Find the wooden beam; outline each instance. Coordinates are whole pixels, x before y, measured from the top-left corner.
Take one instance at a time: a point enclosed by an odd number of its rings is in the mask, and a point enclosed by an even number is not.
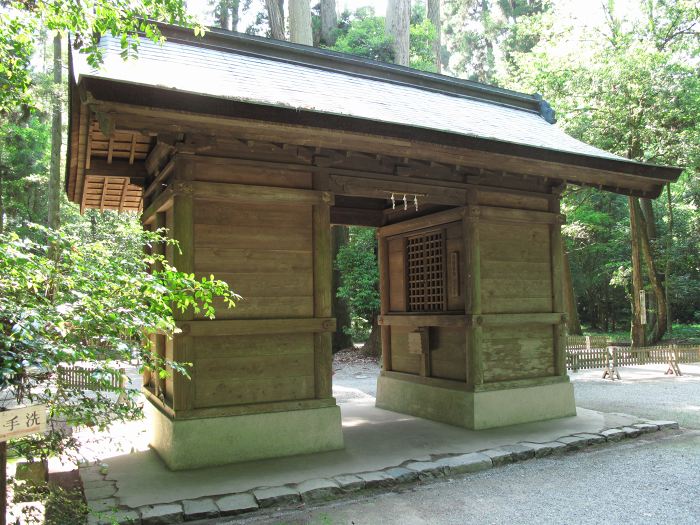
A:
[[[429,228],[444,224],[461,220],[464,213],[464,208],[460,207],[406,220],[382,227],[377,230],[377,234],[382,237],[390,236],[403,233],[407,231]]]
[[[145,191],[143,197],[145,199],[158,190],[172,173],[174,172],[176,157],[170,159],[166,165],[156,174],[154,179]]]
[[[94,159],[91,168],[85,170],[85,176],[121,177],[143,181],[147,175],[144,164],[140,162],[129,164],[125,161],[116,161],[110,164],[104,160],[100,159]]]
[[[362,196],[373,198],[387,198],[391,193],[412,195],[417,194],[423,195],[422,200],[427,203],[461,206],[465,205],[466,189],[437,186],[428,181],[424,183],[415,181],[407,182],[403,179],[389,177],[384,179],[342,176],[333,174],[334,170],[330,170],[330,190],[334,193],[342,195]]]
[[[540,211],[497,207],[478,205],[480,220],[491,222],[519,222],[549,224],[556,224],[561,222],[563,218],[559,213]]]
[[[137,129],[154,128],[156,118],[170,129],[187,130],[191,129],[212,131],[220,127],[223,133],[239,133],[255,139],[281,141],[307,146],[336,147],[341,143],[347,148],[367,153],[408,157],[429,161],[433,160],[457,165],[526,174],[541,178],[546,177],[569,180],[576,183],[601,184],[607,191],[615,191],[615,187],[626,188],[635,193],[647,192],[653,197],[661,183],[667,182],[667,178],[648,176],[641,177],[634,174],[529,157],[514,155],[505,148],[500,152],[471,149],[467,146],[442,144],[386,135],[373,135],[366,132],[354,132],[345,130],[323,129],[297,124],[290,124],[233,117],[207,115],[105,102],[99,104],[100,107],[121,112],[120,128],[130,126]],[[599,164],[611,163],[601,158]]]
[[[467,317],[462,313],[458,314],[381,314],[377,322],[381,326],[421,327],[463,327],[467,326]]]
[[[164,165],[175,152],[175,148],[171,145],[161,141],[158,141],[145,160],[145,168],[149,175],[154,176]]]
[[[384,214],[382,210],[374,209],[366,209],[332,206],[330,212],[331,224],[350,225],[359,226],[378,227],[384,225]]]
[[[541,324],[550,325],[558,325],[566,322],[566,314],[554,312],[552,313],[547,312],[543,313],[518,313],[506,314],[502,313],[494,314],[482,314],[472,316],[469,320],[470,325],[478,325],[486,327]]]
[[[229,202],[285,204],[295,204],[302,205],[307,204],[327,206],[333,203],[333,195],[325,191],[310,190],[293,188],[286,188],[237,184],[194,181],[186,184],[196,198],[212,200],[219,200]],[[178,187],[174,187],[176,192],[183,191]]]
[[[184,322],[180,322],[176,325],[182,330],[183,334],[194,336],[234,336],[247,335],[270,334],[317,333],[334,332],[336,328],[336,322],[334,318],[328,317],[322,318],[248,319],[224,320],[195,320]]]
[[[142,218],[141,219],[144,224],[150,223],[155,215],[160,212],[163,212],[172,207],[175,193],[171,188],[167,188],[155,198],[142,214]]]

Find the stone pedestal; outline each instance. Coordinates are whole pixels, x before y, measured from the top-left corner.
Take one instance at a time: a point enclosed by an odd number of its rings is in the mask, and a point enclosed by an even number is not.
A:
[[[172,419],[151,403],[146,401],[146,415],[150,424],[150,444],[171,470],[183,470],[265,458],[270,458],[334,450],[343,448],[343,441],[340,411],[338,406],[232,416],[191,419]]]
[[[377,398],[376,407],[472,429],[486,429],[571,416],[576,415],[573,387],[565,376],[558,382],[531,386],[499,389],[490,388],[475,392],[467,391],[466,385],[452,381],[424,379],[393,372],[383,373],[378,379]]]

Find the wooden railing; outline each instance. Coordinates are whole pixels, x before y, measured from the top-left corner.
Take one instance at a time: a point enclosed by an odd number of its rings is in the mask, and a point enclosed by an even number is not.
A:
[[[94,391],[110,391],[113,389],[124,388],[126,384],[126,377],[124,368],[114,372],[105,372],[92,368],[76,366],[59,366],[57,370],[57,386],[65,388],[78,389]]]
[[[617,346],[606,341],[604,337],[568,336],[566,352],[567,369],[574,371],[585,369],[604,369],[604,377],[609,376],[619,378],[619,367],[649,364],[668,364],[669,368],[666,373],[670,374],[681,375],[679,364],[686,364],[700,362],[700,345],[680,344],[672,344],[633,348],[626,346]]]

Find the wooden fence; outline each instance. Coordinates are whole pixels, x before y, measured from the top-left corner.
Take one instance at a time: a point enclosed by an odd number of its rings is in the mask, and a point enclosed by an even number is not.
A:
[[[96,369],[78,366],[64,367],[60,366],[57,370],[57,386],[65,388],[78,389],[94,391],[110,391],[117,388],[123,388],[126,383],[126,377],[124,368],[114,372],[103,372]]]
[[[567,369],[574,371],[585,369],[604,369],[606,375],[619,377],[618,367],[648,364],[669,364],[668,373],[681,375],[678,365],[700,362],[700,345],[674,344],[632,348],[628,346],[618,346],[606,341],[604,337],[568,336],[566,352]]]

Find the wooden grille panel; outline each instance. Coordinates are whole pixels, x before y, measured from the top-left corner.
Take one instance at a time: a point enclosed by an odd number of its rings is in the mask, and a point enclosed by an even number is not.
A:
[[[444,262],[445,244],[443,231],[436,231],[417,236],[407,238],[406,250],[408,281],[408,301],[409,311],[424,312],[445,311],[445,275]]]

